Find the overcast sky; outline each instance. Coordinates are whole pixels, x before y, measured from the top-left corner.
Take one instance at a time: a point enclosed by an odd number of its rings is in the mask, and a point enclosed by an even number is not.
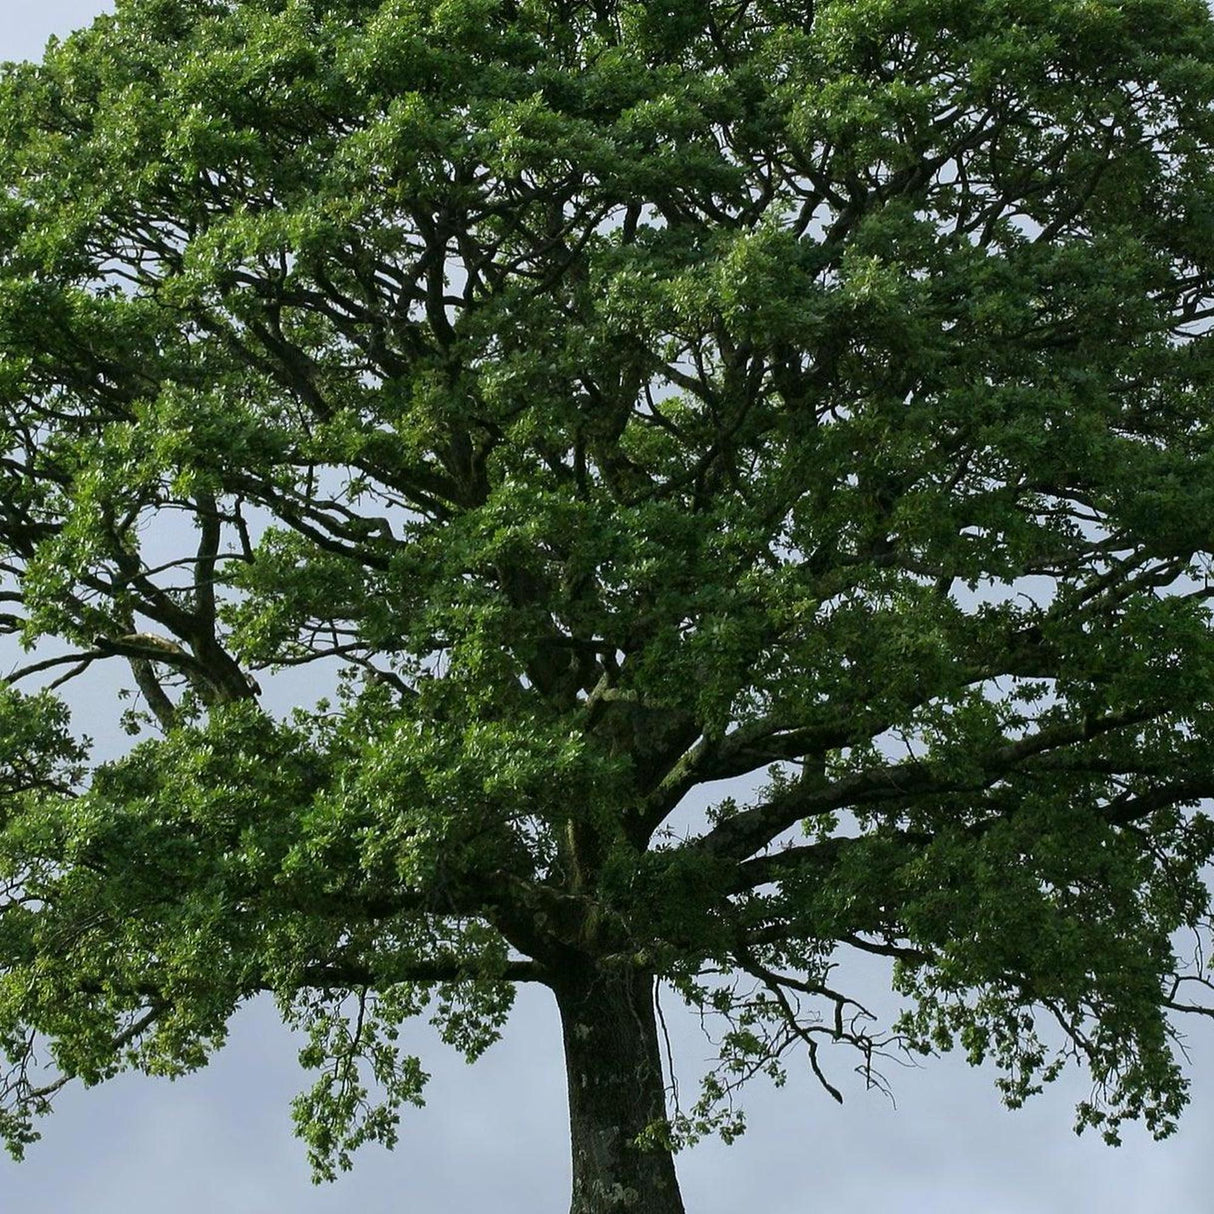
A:
[[[417,1033],[417,1049],[432,1077],[426,1109],[406,1113],[399,1146],[390,1154],[373,1147],[356,1157],[355,1171],[329,1186],[311,1187],[302,1147],[291,1135],[288,1100],[304,1085],[291,1042],[268,1005],[259,1003],[235,1019],[230,1044],[203,1073],[175,1083],[128,1075],[92,1091],[68,1090],[23,1165],[0,1161],[0,1211],[70,1214],[330,1214],[356,1209],[371,1214],[546,1214],[567,1208],[569,1177],[564,1085],[556,1011],[544,994],[523,990],[503,1042],[469,1068],[425,1031]],[[1214,1134],[1214,1025],[1190,1024],[1194,1100],[1177,1136],[1160,1145],[1133,1127],[1118,1151],[1071,1132],[1073,1105],[1088,1093],[1081,1076],[1073,1074],[1018,1113],[1002,1109],[987,1071],[973,1071],[956,1058],[929,1060],[919,1069],[886,1068],[898,1105],[853,1083],[842,1109],[799,1074],[782,1091],[753,1087],[747,1101],[751,1130],[734,1148],[708,1142],[681,1157],[679,1167],[689,1214],[731,1214],[747,1208],[770,1214],[961,1214],[1203,1213],[1210,1210],[1208,1148]],[[0,0],[0,59],[37,58],[50,34],[65,34],[109,7],[95,0]],[[707,1046],[670,997],[665,1010],[681,1057],[684,1090],[693,1089]],[[840,1052],[835,1066],[845,1074],[853,1062]]]

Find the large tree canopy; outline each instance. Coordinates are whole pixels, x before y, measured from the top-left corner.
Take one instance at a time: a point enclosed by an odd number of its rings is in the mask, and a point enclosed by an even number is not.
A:
[[[494,1040],[519,981],[549,985],[564,1018],[577,1212],[681,1210],[669,1149],[711,1128],[736,1133],[732,1088],[799,1051],[831,1089],[824,1044],[966,1052],[998,1061],[1013,1105],[1075,1058],[1095,1080],[1078,1119],[1113,1138],[1126,1117],[1166,1134],[1185,1099],[1172,1012],[1201,1006],[1205,974],[1184,961],[1210,910],[1202,875],[1214,838],[1198,803],[1214,794],[1214,648],[1208,575],[1214,540],[1214,362],[1206,329],[1214,308],[1214,28],[1202,0],[673,0],[119,0],[116,13],[0,78],[0,625],[27,647],[0,691],[0,1042],[10,1058],[0,1128],[18,1153],[61,1082],[200,1066],[242,1001],[272,991],[319,1076],[295,1111],[316,1168],[327,1174],[365,1139],[392,1140],[400,1104],[419,1100],[425,1073],[397,1038],[403,1020],[424,1012],[470,1057]],[[656,981],[725,1019],[719,1066],[691,1107],[667,1107],[652,1001]],[[91,760],[54,687],[125,671],[130,753]],[[905,1015],[873,1025],[830,971],[854,950],[890,957]],[[310,662],[329,700],[275,712],[274,672]],[[752,793],[688,814],[698,787],[751,772]]]

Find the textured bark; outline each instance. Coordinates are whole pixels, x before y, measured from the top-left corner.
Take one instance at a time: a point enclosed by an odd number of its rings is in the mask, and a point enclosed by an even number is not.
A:
[[[665,1090],[653,1000],[653,979],[649,974],[584,967],[568,971],[555,988],[562,1021],[569,1095],[573,1174],[572,1214],[684,1214],[671,1151],[661,1145],[637,1146],[637,1138],[651,1128],[666,1125]]]

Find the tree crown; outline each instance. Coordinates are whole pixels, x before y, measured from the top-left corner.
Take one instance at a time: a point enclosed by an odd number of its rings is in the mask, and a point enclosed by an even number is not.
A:
[[[1166,1133],[1185,1098],[1168,1010],[1193,1006],[1174,933],[1205,925],[1211,825],[1194,807],[1214,791],[1214,663],[1207,578],[1214,531],[1210,318],[1214,38],[1201,0],[852,0],[580,4],[541,0],[119,0],[117,11],[0,79],[0,626],[35,652],[0,695],[0,1038],[12,1065],[0,1128],[19,1150],[58,1082],[33,1073],[33,1034],[49,1037],[57,1072],[95,1082],[128,1065],[170,1074],[201,1064],[242,1000],[272,990],[321,1076],[296,1113],[322,1172],[367,1138],[391,1139],[398,1104],[418,1099],[424,1072],[395,1045],[399,1021],[430,1006],[450,1042],[475,1057],[501,1028],[515,981],[547,981],[580,963],[644,970],[729,1019],[720,1069],[674,1134],[737,1126],[720,1106],[738,1079],[803,1046],[819,1076],[818,1042],[963,1049],[999,1061],[1016,1104],[1073,1055],[1091,1067],[1098,1095],[1079,1115],[1111,1136],[1128,1116]],[[131,681],[130,753],[90,761],[53,690],[118,666]],[[909,1010],[883,1037],[828,975],[848,949],[889,956]],[[309,664],[328,699],[275,712],[275,675]],[[766,783],[686,824],[694,790],[757,772]],[[1061,1051],[1042,1043],[1041,1019],[1060,1025]]]

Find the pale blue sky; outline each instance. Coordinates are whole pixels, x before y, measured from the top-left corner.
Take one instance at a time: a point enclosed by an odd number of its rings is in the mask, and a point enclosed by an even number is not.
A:
[[[433,1076],[427,1109],[408,1113],[394,1154],[371,1148],[357,1158],[355,1171],[331,1186],[311,1187],[302,1148],[291,1136],[287,1103],[302,1084],[292,1045],[268,1005],[259,1004],[236,1019],[230,1045],[205,1072],[174,1084],[129,1075],[93,1091],[68,1090],[23,1165],[0,1161],[0,1210],[14,1214],[329,1214],[355,1209],[370,1214],[480,1214],[544,1214],[568,1209],[568,1152],[559,1039],[555,1010],[541,992],[523,991],[503,1043],[469,1069],[422,1028],[417,1047]],[[1205,1214],[1210,1209],[1208,1147],[1214,1139],[1214,1035],[1207,1024],[1192,1023],[1194,1100],[1178,1136],[1161,1145],[1132,1129],[1120,1151],[1071,1132],[1073,1104],[1087,1093],[1081,1076],[1073,1076],[1017,1114],[1001,1108],[988,1073],[972,1071],[957,1059],[930,1060],[918,1070],[887,1067],[899,1107],[853,1083],[842,1110],[801,1075],[780,1091],[754,1087],[748,1101],[752,1131],[735,1147],[704,1143],[679,1161],[689,1214],[814,1214],[826,1210],[858,1214],[1144,1214]],[[106,7],[95,0],[0,0],[0,58],[38,57],[47,36],[85,23]],[[708,1048],[670,998],[666,1010],[682,1058],[684,1090],[692,1088]],[[841,1053],[836,1062],[845,1073],[853,1063]]]

